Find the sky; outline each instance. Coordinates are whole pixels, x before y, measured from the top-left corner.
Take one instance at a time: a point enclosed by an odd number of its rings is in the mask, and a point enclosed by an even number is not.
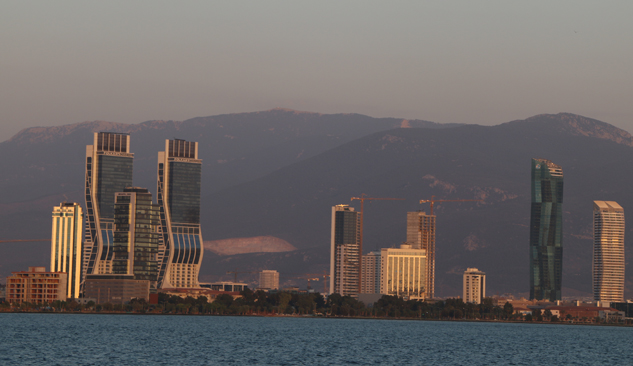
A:
[[[448,123],[470,123],[492,125],[545,113],[570,112],[597,119],[633,132],[633,2],[629,1],[349,1],[41,1],[0,1],[0,141],[5,141],[25,127],[60,125],[97,120],[137,124],[149,120],[183,120],[199,116],[267,110],[277,107],[324,113],[358,113],[376,117],[394,117]]]

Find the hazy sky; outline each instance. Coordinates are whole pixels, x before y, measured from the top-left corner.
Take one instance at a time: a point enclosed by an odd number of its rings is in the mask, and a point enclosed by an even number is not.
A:
[[[153,119],[185,119],[216,114],[255,111],[281,107],[325,113],[354,112],[379,117],[415,118],[441,122],[495,124],[543,113],[569,112],[599,119],[633,132],[633,2],[629,1],[308,1],[0,1],[0,141],[4,141],[24,127],[60,125],[90,120],[136,123]]]

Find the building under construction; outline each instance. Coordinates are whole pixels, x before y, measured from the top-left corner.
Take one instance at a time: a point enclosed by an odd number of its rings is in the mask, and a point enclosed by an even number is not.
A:
[[[427,214],[423,211],[407,212],[407,244],[411,245],[412,249],[424,249],[426,252],[425,298],[434,298],[435,260],[435,238],[436,216]]]

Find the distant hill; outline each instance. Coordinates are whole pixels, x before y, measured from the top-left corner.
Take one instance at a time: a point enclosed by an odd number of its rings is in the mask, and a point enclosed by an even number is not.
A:
[[[538,115],[523,121],[515,121],[492,127],[467,125],[449,129],[401,129],[379,132],[332,149],[317,156],[278,170],[264,177],[214,193],[204,198],[203,213],[206,236],[216,239],[244,236],[272,235],[281,238],[300,249],[315,248],[322,258],[328,259],[330,224],[330,206],[350,202],[350,197],[365,193],[375,196],[405,198],[407,201],[376,201],[366,204],[365,251],[401,244],[406,238],[406,212],[429,208],[416,202],[431,197],[454,199],[485,199],[483,203],[449,203],[436,205],[437,223],[437,288],[440,296],[461,294],[462,272],[468,267],[476,267],[488,273],[488,294],[528,292],[528,257],[530,201],[530,158],[537,157],[550,159],[563,167],[565,178],[564,205],[564,293],[591,293],[592,200],[616,200],[624,207],[633,207],[633,194],[627,187],[633,176],[630,168],[633,159],[632,138],[628,133],[602,122],[571,114]],[[627,271],[627,294],[631,294],[633,273]],[[627,245],[627,258],[631,258],[631,246]],[[214,271],[211,264],[204,271]]]

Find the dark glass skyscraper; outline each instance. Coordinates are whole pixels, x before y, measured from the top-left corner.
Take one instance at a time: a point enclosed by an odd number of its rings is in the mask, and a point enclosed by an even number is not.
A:
[[[94,145],[87,145],[86,152],[85,198],[86,202],[86,227],[83,258],[82,281],[85,280],[87,274],[107,274],[112,273],[114,208],[115,192],[121,192],[127,187],[132,185],[133,163],[133,155],[130,151],[130,138],[127,134],[104,132],[94,133]]]
[[[360,232],[360,226],[359,224],[360,214],[347,205],[337,205],[332,207],[331,234],[330,280],[330,293],[338,293],[344,296],[348,295],[355,296],[360,292],[359,284],[360,268],[360,246],[359,242]]]
[[[201,174],[202,161],[198,159],[198,143],[181,140],[166,140],[165,151],[158,153],[158,166],[157,199],[160,210],[160,220],[161,242],[159,253],[159,269],[158,284],[159,288],[182,288],[199,287],[198,277],[203,254],[202,237],[200,227],[200,208]]]
[[[159,239],[158,230],[158,207],[152,203],[152,196],[146,188],[128,187],[122,192],[115,193],[114,216],[114,229],[112,274],[121,274],[134,275],[134,280],[149,280],[153,287],[155,287],[158,273],[157,265],[158,243]]]
[[[563,172],[561,167],[548,160],[542,159],[532,159],[532,165],[531,196],[532,200],[531,209],[530,234],[530,299],[546,300],[553,301],[561,299],[562,270],[562,213],[563,191]]]

